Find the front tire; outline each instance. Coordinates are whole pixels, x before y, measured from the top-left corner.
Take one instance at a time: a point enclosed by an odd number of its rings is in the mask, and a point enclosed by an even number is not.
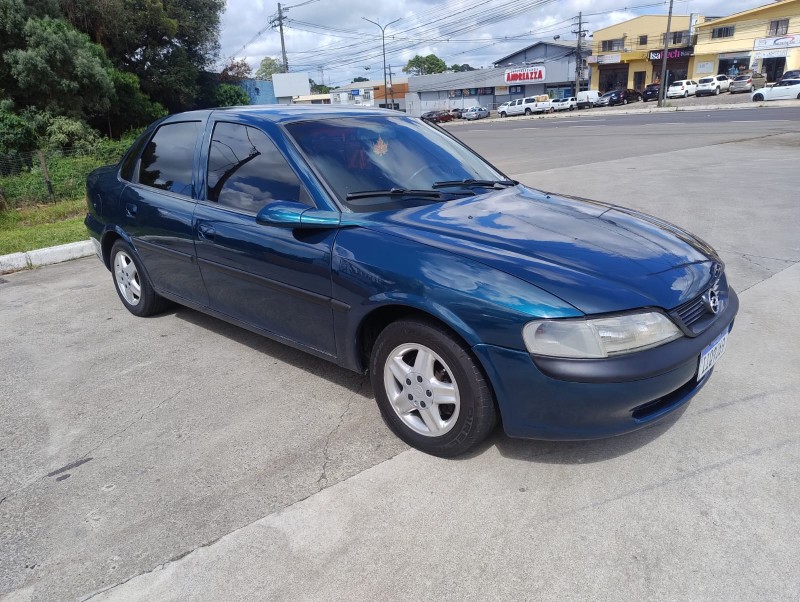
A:
[[[371,381],[382,417],[391,430],[402,440],[423,452],[442,457],[452,457],[469,451],[489,436],[497,422],[497,413],[492,393],[479,365],[466,346],[444,327],[426,320],[408,319],[395,322],[386,327],[377,338],[370,357]]]
[[[149,316],[161,312],[169,303],[155,292],[139,261],[130,245],[123,240],[117,240],[111,250],[111,267],[116,291],[126,309],[131,313],[139,317]]]
[[[753,97],[753,101],[756,102],[760,102],[764,101],[764,96],[761,94],[755,94]]]

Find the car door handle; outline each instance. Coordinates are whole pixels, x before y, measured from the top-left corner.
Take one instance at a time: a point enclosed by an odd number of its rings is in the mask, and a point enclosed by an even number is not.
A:
[[[208,225],[200,224],[198,228],[199,237],[205,240],[213,241],[215,237],[216,233],[214,228]]]
[[[135,217],[138,209],[137,205],[133,203],[127,203],[126,206],[126,216],[131,218]]]

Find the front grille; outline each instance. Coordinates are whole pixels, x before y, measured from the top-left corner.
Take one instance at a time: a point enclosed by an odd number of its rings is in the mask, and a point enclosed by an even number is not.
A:
[[[722,313],[728,302],[729,290],[724,272],[717,281],[700,295],[675,309],[670,314],[686,334],[692,337],[699,335],[715,322],[720,313]],[[716,288],[719,301],[719,309],[717,314],[712,313],[703,298],[712,288]]]
[[[706,307],[701,296],[680,307],[675,313],[687,327],[690,327],[706,313]]]

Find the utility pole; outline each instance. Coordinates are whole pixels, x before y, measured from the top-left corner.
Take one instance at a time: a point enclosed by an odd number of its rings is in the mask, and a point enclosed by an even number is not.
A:
[[[361,16],[361,18],[378,26],[381,30],[382,36],[383,67],[384,77],[384,105],[388,105],[388,88],[387,73],[386,62],[385,39],[385,31],[387,27],[401,20],[399,18],[383,26],[376,22]]]
[[[392,68],[390,64],[389,66],[389,88],[391,95],[391,108],[394,109],[395,101],[393,85],[392,78],[393,73],[392,72]]]
[[[661,80],[660,83],[659,92],[658,107],[663,107],[667,89],[667,83],[666,79],[667,73],[667,62],[671,29],[671,20],[673,9],[673,0],[670,0],[666,33],[665,36],[662,60]]]
[[[578,21],[578,30],[572,32],[577,35],[576,56],[575,88],[575,97],[577,98],[580,88],[580,83],[582,68],[582,40],[584,36],[588,31],[583,29],[582,22],[582,12],[579,12]]]
[[[277,22],[279,29],[282,49],[283,71],[284,73],[288,73],[289,68],[288,63],[285,45],[283,26],[285,17],[281,3],[278,3],[278,17],[272,20],[270,24],[274,26]],[[288,12],[288,7],[286,9]]]

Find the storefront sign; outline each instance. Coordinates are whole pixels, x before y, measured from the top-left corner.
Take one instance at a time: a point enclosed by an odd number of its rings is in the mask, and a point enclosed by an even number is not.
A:
[[[543,65],[539,66],[534,66],[505,70],[505,81],[507,84],[514,83],[537,82],[545,81],[546,75],[546,68]]]
[[[700,62],[696,64],[695,70],[697,74],[710,74],[714,72],[714,61],[707,61],[705,62]]]
[[[668,51],[667,58],[672,59],[686,58],[693,55],[693,47],[686,47],[688,48],[673,49]],[[663,54],[663,50],[649,51],[649,60],[652,61],[662,60]]]
[[[772,58],[787,57],[789,51],[785,48],[783,49],[779,49],[759,51],[753,53],[753,59],[761,59]]]
[[[783,48],[800,47],[800,34],[767,38],[756,38],[754,45],[754,50],[766,50],[778,48]]]
[[[597,64],[612,64],[621,62],[621,54],[617,53],[613,54],[597,55]]]
[[[505,95],[509,93],[509,90],[507,86],[495,86],[495,94],[498,95]]]

